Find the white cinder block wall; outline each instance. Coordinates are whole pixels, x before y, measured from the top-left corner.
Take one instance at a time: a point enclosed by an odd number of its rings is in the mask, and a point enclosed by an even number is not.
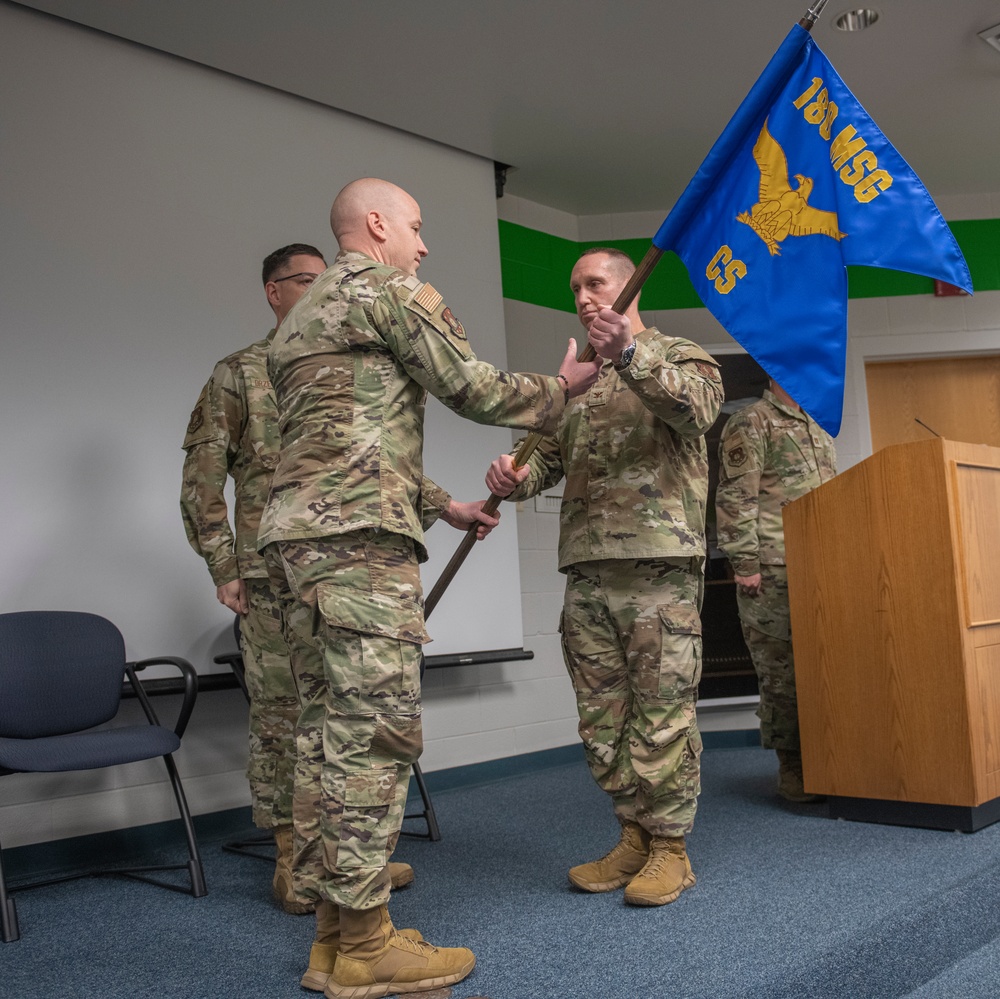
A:
[[[851,300],[849,307],[849,337],[843,426],[836,442],[841,471],[871,454],[864,363],[870,359],[1000,352],[1000,291],[986,291],[970,298],[919,296]],[[558,515],[537,511],[532,501],[517,512],[521,552],[522,604],[526,646],[535,650],[537,668],[544,668],[543,660],[551,656],[553,676],[562,665],[556,630],[564,581],[556,569]],[[497,202],[500,219],[576,242],[653,237],[667,211],[579,217],[508,195]],[[505,299],[508,363],[514,370],[549,370],[561,360],[569,336],[580,339],[582,330],[574,314]],[[743,351],[705,308],[674,310],[641,310],[646,322],[668,333],[688,337],[714,353]],[[758,728],[753,708],[705,703],[699,706],[699,722],[705,731]],[[974,198],[938,198],[938,204],[946,220],[1000,218],[1000,193]],[[552,706],[566,714],[553,719],[553,730],[575,728],[575,708],[566,683],[562,698]]]

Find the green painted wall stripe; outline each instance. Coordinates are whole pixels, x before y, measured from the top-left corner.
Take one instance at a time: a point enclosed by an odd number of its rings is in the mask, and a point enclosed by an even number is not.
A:
[[[576,242],[501,220],[499,224],[503,293],[506,298],[568,312],[575,311],[568,285],[569,272],[582,251],[592,246],[605,245],[622,250],[638,263],[650,246],[650,240],[640,239]],[[969,264],[975,291],[1000,290],[1000,219],[957,221],[949,224]],[[702,306],[684,266],[675,254],[667,252],[643,287],[642,306],[647,309],[676,309]],[[848,267],[849,298],[859,298],[933,294],[933,280],[898,271],[856,266]]]

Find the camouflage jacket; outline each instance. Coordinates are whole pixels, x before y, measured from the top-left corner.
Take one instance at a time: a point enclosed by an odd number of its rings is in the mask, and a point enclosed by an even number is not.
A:
[[[720,480],[716,495],[718,543],[739,576],[752,576],[759,572],[761,565],[779,565],[785,562],[782,510],[785,505],[832,478],[836,473],[836,453],[832,438],[804,412],[785,405],[767,389],[762,399],[734,414],[724,426],[720,444]]]
[[[266,368],[267,353],[274,330],[266,338],[226,357],[216,365],[193,410],[183,445],[186,455],[183,470],[181,509],[189,544],[204,559],[217,586],[239,578],[263,577],[268,574],[256,547],[258,526],[278,454],[277,410]],[[228,474],[234,478],[235,536],[230,526],[224,490]]]
[[[420,559],[425,557],[421,511],[428,501],[422,467],[424,407],[428,390],[459,415],[481,423],[544,430],[554,427],[564,409],[562,384],[553,377],[503,372],[475,358],[462,325],[431,286],[357,252],[342,252],[292,309],[276,334],[267,360],[280,411],[281,450],[258,540],[260,549],[274,540],[322,537],[375,527],[415,538]]]
[[[266,369],[267,353],[276,331],[272,330],[264,339],[230,355],[217,364],[192,413],[183,447],[187,453],[184,464],[181,509],[189,544],[205,559],[216,587],[239,578],[267,577],[263,557],[257,552],[257,534],[279,452],[278,413],[274,392]],[[422,521],[426,530],[447,506],[452,497],[429,479],[424,479]],[[229,522],[224,490],[228,474],[234,478],[235,538]]]
[[[531,475],[508,499],[526,499],[566,478],[560,516],[559,569],[582,561],[613,558],[630,559],[703,555],[705,550],[705,514],[708,474],[704,434],[717,417],[724,396],[717,362],[693,342],[664,335],[652,326],[638,333],[632,364],[620,373],[606,360],[599,379],[586,395],[571,401],[555,435],[545,438],[529,460]]]

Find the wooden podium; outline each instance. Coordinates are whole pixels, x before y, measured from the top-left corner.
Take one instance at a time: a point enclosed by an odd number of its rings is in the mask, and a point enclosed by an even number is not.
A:
[[[1000,819],[1000,448],[936,439],[887,447],[785,508],[784,523],[805,784],[807,791],[828,795],[832,817],[973,831]]]

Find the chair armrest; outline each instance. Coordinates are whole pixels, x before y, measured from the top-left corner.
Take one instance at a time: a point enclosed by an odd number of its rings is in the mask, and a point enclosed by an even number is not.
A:
[[[156,725],[160,724],[141,682],[136,674],[147,667],[154,665],[171,665],[177,667],[182,674],[184,682],[184,693],[181,707],[173,730],[179,738],[183,735],[193,710],[198,690],[197,673],[191,663],[180,657],[165,656],[145,659],[140,661],[126,663],[125,672],[149,722]]]
[[[212,661],[217,664],[229,666],[242,692],[249,704],[251,699],[246,681],[243,656],[240,651],[216,655]]]

